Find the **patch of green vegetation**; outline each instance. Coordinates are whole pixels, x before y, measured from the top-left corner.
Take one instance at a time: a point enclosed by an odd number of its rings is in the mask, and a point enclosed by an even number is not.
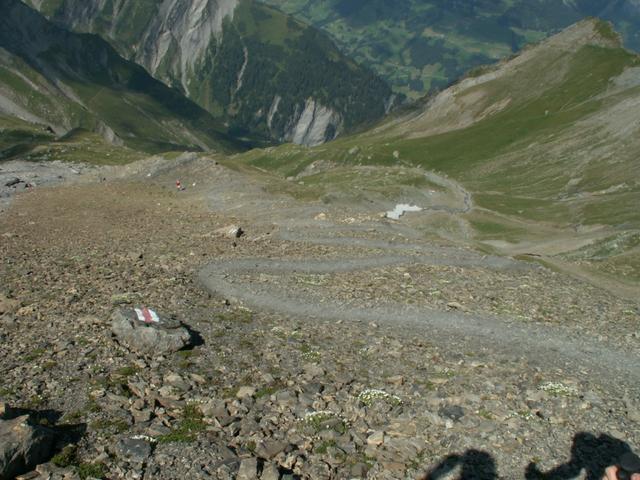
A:
[[[478,411],[478,415],[483,418],[489,420],[490,420],[494,419],[494,415],[489,411],[485,409],[481,409]]]
[[[263,387],[257,390],[254,396],[257,399],[270,396],[276,393],[283,388],[279,385],[272,385],[270,386]]]
[[[113,374],[118,376],[127,378],[134,375],[138,373],[140,369],[136,366],[131,365],[129,366],[122,367],[115,370]]]
[[[106,418],[102,418],[90,424],[90,426],[93,430],[100,431],[107,431],[111,432],[115,434],[119,434],[124,432],[128,430],[130,426],[125,420],[120,419]]]
[[[48,360],[42,364],[42,369],[46,371],[50,370],[56,367],[58,364],[57,362],[52,360]]]
[[[325,430],[332,430],[343,435],[348,429],[346,422],[342,418],[330,411],[315,411],[307,414],[304,419],[305,424],[313,429],[316,433]]]
[[[235,398],[239,390],[239,386],[230,386],[232,387],[227,387],[222,389],[220,393],[221,397],[225,399]]]
[[[106,477],[107,471],[105,465],[101,463],[93,463],[81,462],[78,456],[78,449],[76,445],[67,445],[50,460],[56,467],[65,468],[73,467],[78,476],[83,480],[89,478],[102,479]]]
[[[303,343],[298,346],[298,348],[302,355],[303,359],[310,362],[315,363],[319,362],[321,359],[321,353],[315,349],[313,349],[309,344]]]
[[[602,38],[615,42],[615,44],[620,45],[620,36],[615,30],[613,24],[607,21],[601,20],[596,20],[595,26],[598,33]]]
[[[46,349],[44,348],[36,348],[24,356],[23,359],[24,362],[31,362],[39,358],[46,353]]]
[[[82,463],[77,466],[76,471],[81,480],[92,478],[97,479],[104,479],[107,474],[107,469],[105,465],[101,463]]]
[[[0,398],[3,397],[13,396],[16,392],[14,388],[2,387],[0,387]]]
[[[329,448],[333,448],[337,446],[337,444],[335,440],[325,440],[318,445],[314,447],[314,453],[321,455],[323,455],[327,454]]]
[[[233,323],[239,323],[248,324],[253,322],[253,312],[247,309],[236,309],[232,310],[223,312],[216,315],[215,318],[218,322]]]
[[[56,466],[62,468],[66,468],[78,464],[77,449],[77,445],[67,445],[58,453],[52,457],[51,462]]]
[[[184,370],[188,369],[193,366],[195,358],[199,355],[198,351],[192,349],[190,350],[182,350],[175,353],[181,359],[177,362],[179,367]]]
[[[483,218],[475,219],[470,219],[470,223],[476,231],[481,239],[484,238],[498,238],[509,241],[509,240],[513,241],[527,234],[529,232],[524,228],[520,228],[501,222]]]
[[[206,429],[206,424],[200,411],[195,405],[188,405],[184,408],[182,418],[177,425],[170,433],[158,437],[157,440],[160,443],[191,442],[195,441],[199,433]]]

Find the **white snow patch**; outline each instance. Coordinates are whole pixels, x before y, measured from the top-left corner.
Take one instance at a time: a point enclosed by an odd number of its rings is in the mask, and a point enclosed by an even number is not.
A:
[[[419,212],[423,210],[423,208],[418,206],[406,204],[398,204],[393,210],[386,212],[386,217],[395,220],[399,220],[401,216],[408,212]]]

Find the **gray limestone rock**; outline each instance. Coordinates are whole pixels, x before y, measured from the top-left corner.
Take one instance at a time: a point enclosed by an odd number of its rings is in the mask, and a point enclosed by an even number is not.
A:
[[[119,456],[128,460],[139,463],[143,463],[152,453],[152,446],[150,442],[143,438],[125,438],[118,441],[117,450]]]
[[[160,317],[159,323],[147,323],[138,319],[134,310],[118,308],[111,315],[111,324],[112,332],[120,343],[139,354],[149,356],[157,356],[175,352],[189,345],[192,341],[190,332],[176,320],[169,317]]]
[[[53,433],[48,429],[30,423],[28,414],[11,420],[0,420],[0,480],[7,480],[32,470],[35,466],[48,460],[52,453],[53,441]]]
[[[246,458],[241,461],[236,480],[254,480],[258,478],[257,469],[258,471],[258,463],[256,458]]]

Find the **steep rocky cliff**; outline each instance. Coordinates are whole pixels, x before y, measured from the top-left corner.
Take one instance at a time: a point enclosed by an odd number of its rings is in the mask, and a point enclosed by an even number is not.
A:
[[[55,22],[77,31],[97,33],[112,44],[122,55],[145,67],[153,76],[178,89],[204,108],[225,121],[236,135],[267,141],[290,141],[313,145],[332,139],[340,133],[382,117],[391,94],[389,87],[374,75],[342,55],[324,34],[274,9],[250,0],[88,0],[81,2],[73,0],[31,0],[31,4]]]
[[[173,89],[154,79],[142,67],[120,57],[112,47],[96,35],[71,33],[53,24],[36,11],[18,0],[2,0],[0,20],[0,118],[5,123],[25,122],[41,125],[43,129],[61,135],[75,128],[85,128],[99,133],[111,143],[126,144],[137,149],[153,152],[174,149],[233,149],[233,144],[225,134],[225,127],[204,110]]]

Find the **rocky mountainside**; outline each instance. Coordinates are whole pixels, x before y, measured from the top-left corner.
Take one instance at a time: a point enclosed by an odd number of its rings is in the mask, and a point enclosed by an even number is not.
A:
[[[101,133],[109,142],[151,152],[184,149],[205,149],[234,150],[233,143],[225,132],[226,128],[206,111],[184,97],[177,91],[152,78],[143,68],[120,57],[110,45],[95,35],[71,33],[54,25],[36,11],[17,0],[2,0],[0,20],[0,118],[3,129],[3,148],[30,144],[48,140],[53,135],[60,136],[76,128],[82,128]]]
[[[636,50],[640,48],[640,3],[636,0],[587,0],[565,1],[548,0],[484,1],[412,0],[397,2],[385,0],[265,0],[266,2],[315,25],[329,33],[342,50],[364,65],[368,65],[391,84],[395,90],[416,98],[433,89],[447,86],[473,67],[511,56],[525,45],[537,41],[588,16],[594,16],[613,21],[617,29],[622,32],[627,46]]]
[[[373,168],[383,165],[418,166],[460,182],[473,200],[474,209],[448,209],[457,214],[432,226],[444,236],[478,240],[484,248],[497,249],[506,254],[551,255],[557,263],[570,259],[606,274],[632,283],[640,280],[640,214],[636,206],[640,200],[640,172],[637,160],[640,134],[636,108],[640,102],[640,57],[620,47],[619,37],[605,21],[584,20],[508,61],[484,70],[445,90],[412,112],[389,120],[367,133],[337,141],[320,150],[304,150],[286,145],[270,151],[253,152],[243,157],[248,164],[303,181],[308,192],[332,180],[350,189],[366,187],[367,177],[357,176],[350,187],[343,172],[343,179],[331,176],[334,169],[366,164]],[[428,195],[411,195],[396,203],[420,202],[415,205],[428,208],[432,201]],[[434,193],[443,188],[441,180],[439,186],[428,186]]]
[[[122,55],[143,66],[156,78],[179,90],[208,111],[227,122],[232,132],[239,136],[245,135],[267,141],[289,141],[309,145],[318,144],[382,116],[392,101],[390,88],[370,72],[342,55],[324,34],[274,9],[250,0],[166,0],[159,2],[128,0],[119,2],[58,0],[31,0],[31,4],[55,22],[76,31],[97,33],[114,46]]]
[[[640,444],[638,297],[626,301],[590,284],[528,262],[492,256],[425,237],[407,217],[399,222],[379,217],[367,201],[357,204],[306,203],[265,191],[263,179],[215,163],[223,157],[187,155],[179,159],[150,159],[131,166],[85,171],[74,185],[35,189],[17,197],[9,210],[0,215],[0,461],[0,477],[20,473],[33,480],[110,479],[340,480],[350,478],[377,480],[467,478],[469,471],[481,480],[554,478],[586,468],[585,478],[601,479],[603,469]],[[132,308],[154,308],[163,324],[147,324],[132,317]],[[177,174],[189,188],[177,193],[173,187]],[[241,225],[246,232],[238,238],[232,225]]]

